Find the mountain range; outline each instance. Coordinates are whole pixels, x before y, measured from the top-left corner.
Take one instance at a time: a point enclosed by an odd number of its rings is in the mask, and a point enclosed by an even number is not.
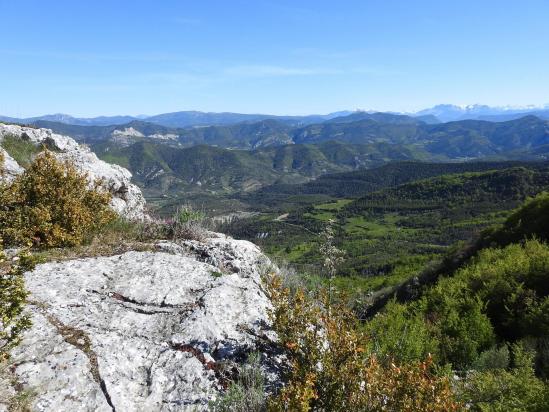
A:
[[[549,105],[538,107],[534,106],[520,107],[493,107],[485,105],[473,105],[461,106],[449,104],[441,104],[427,109],[421,110],[413,114],[415,116],[434,116],[442,122],[465,120],[484,120],[498,122],[512,120],[529,115],[533,115],[544,119],[549,120]]]
[[[117,128],[106,138],[87,141],[101,159],[129,168],[148,196],[168,193],[177,194],[195,192],[230,193],[255,190],[273,184],[299,184],[326,174],[372,168],[393,161],[423,161],[512,160],[546,160],[549,153],[549,122],[532,116],[506,122],[493,122],[469,120],[432,125],[407,116],[383,115],[384,123],[374,119],[375,115],[363,115],[360,120],[349,121],[344,117],[317,124],[294,128],[273,120],[227,126],[212,126],[204,128],[182,129],[181,135],[172,134],[173,139],[146,138],[144,133],[176,132],[146,123],[124,128],[126,135],[116,135]]]
[[[89,118],[76,117],[66,114],[53,114],[24,118],[17,118],[0,115],[0,121],[16,123],[32,124],[38,121],[46,121],[83,126],[103,126],[120,125],[140,120],[167,127],[178,128],[214,125],[226,125],[243,122],[255,122],[268,119],[278,120],[292,125],[303,125],[320,122],[355,113],[372,113],[376,111],[356,111],[345,110],[322,115],[287,116],[264,114],[249,114],[222,112],[180,111],[149,116],[145,115],[131,116],[126,115],[104,116]],[[549,105],[539,106],[513,107],[495,107],[479,104],[463,106],[448,104],[440,104],[433,107],[410,113],[398,112],[390,112],[396,114],[407,114],[428,123],[435,123],[462,120],[475,120],[502,121],[513,120],[528,115],[532,115],[549,120]]]
[[[177,112],[160,114],[152,116],[143,115],[135,116],[102,116],[90,118],[79,118],[66,114],[55,114],[24,118],[15,118],[0,115],[0,121],[15,123],[32,124],[40,121],[55,122],[63,123],[68,125],[87,126],[105,126],[126,124],[135,121],[143,120],[149,123],[156,124],[167,127],[173,127],[177,128],[186,127],[216,125],[225,125],[243,122],[255,122],[268,119],[273,119],[290,124],[306,124],[313,123],[352,113],[351,111],[344,111],[336,112],[325,115],[287,116],[281,116],[265,114],[246,114],[225,112],[219,113],[211,112],[189,111],[181,111]]]
[[[530,115],[507,121],[463,120],[443,123],[437,122],[434,114],[424,113],[418,116],[389,113],[357,112],[334,114],[311,123],[296,119],[274,118],[220,125],[177,127],[168,127],[145,120],[135,120],[119,125],[81,125],[49,120],[32,120],[32,126],[50,129],[57,133],[70,136],[90,146],[101,159],[127,167],[148,196],[194,192],[222,193],[249,192],[272,184],[300,184],[326,174],[372,168],[389,162],[406,160],[439,162],[479,160],[546,160],[549,155],[549,121]]]
[[[47,121],[34,121],[34,126],[52,129],[56,133],[68,135],[84,143],[93,144],[110,141],[122,146],[141,141],[146,141],[184,147],[203,144],[231,149],[251,150],[260,148],[293,144],[315,144],[330,141],[336,141],[353,144],[376,144],[403,145],[423,156],[442,156],[442,160],[476,158],[490,156],[519,157],[526,155],[544,156],[549,147],[549,121],[531,115],[504,122],[494,122],[479,120],[466,120],[432,124],[411,116],[385,113],[372,113],[360,112],[306,125],[293,125],[273,119],[224,125],[182,128],[171,128],[139,120],[122,125],[100,126],[83,126]]]

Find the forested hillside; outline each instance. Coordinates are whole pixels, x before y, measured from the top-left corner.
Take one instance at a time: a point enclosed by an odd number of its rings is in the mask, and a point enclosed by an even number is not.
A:
[[[183,148],[143,140],[129,145],[114,144],[110,142],[96,143],[92,147],[101,159],[118,164],[129,169],[144,187],[146,194],[152,195],[165,194],[179,194],[184,195],[190,192],[212,192],[231,193],[239,191],[246,192],[272,184],[301,183],[324,174],[377,166],[393,159],[402,160],[422,158],[413,151],[405,147],[383,144],[357,145],[335,142],[328,142],[318,145],[290,145],[262,148],[250,151],[240,150],[230,150],[215,146],[201,145]]]
[[[335,220],[336,245],[347,252],[345,262],[340,269],[341,274],[348,277],[340,282],[355,283],[365,291],[396,284],[415,273],[430,261],[443,254],[456,242],[471,240],[485,227],[504,220],[512,210],[528,197],[549,189],[549,168],[545,165],[518,166],[492,170],[486,165],[472,166],[487,171],[448,174],[394,186],[389,178],[387,188],[375,191],[355,200],[346,198],[289,209],[289,214],[280,215],[281,210],[249,219],[237,220],[228,225],[225,229],[236,236],[251,239],[272,253],[290,260],[299,267],[315,272],[315,263],[319,261],[317,235],[329,220]],[[447,169],[438,165],[431,173],[442,173],[457,166],[449,165]],[[403,170],[407,170],[410,164],[405,164]],[[378,170],[389,168],[385,166]]]
[[[353,144],[380,144],[401,145],[427,155],[433,160],[466,159],[488,157],[503,159],[533,157],[544,159],[542,154],[535,154],[535,150],[549,143],[549,130],[548,121],[531,115],[503,122],[494,122],[479,120],[465,120],[443,123],[433,123],[432,119],[420,119],[403,115],[358,112],[353,114],[327,120],[321,119],[309,124],[287,122],[280,119],[266,119],[226,125],[205,125],[193,127],[168,127],[158,124],[140,120],[113,126],[82,126],[41,120],[33,121],[36,126],[50,128],[56,132],[66,134],[88,143],[109,140],[123,136],[132,143],[144,139],[157,142],[187,146],[206,144],[227,148],[250,149],[291,144],[315,144],[331,141],[336,141]]]
[[[389,302],[384,310],[364,325],[376,343],[376,351],[380,354],[390,354],[398,360],[407,362],[423,358],[428,353],[432,354],[440,365],[446,364],[459,371],[468,371],[465,393],[476,407],[492,410],[511,410],[513,404],[520,410],[543,410],[546,405],[547,387],[536,377],[547,378],[549,374],[549,362],[547,343],[549,339],[548,300],[549,247],[545,243],[549,237],[548,227],[549,196],[544,193],[527,202],[500,225],[487,230],[465,254],[463,250],[457,250],[436,270],[440,273],[435,283],[423,286],[417,298],[407,303]],[[455,267],[456,259],[462,263]]]
[[[242,198],[256,204],[263,204],[271,206],[279,206],[283,209],[289,196],[301,196],[305,202],[309,196],[312,202],[321,195],[324,199],[357,198],[377,190],[395,186],[416,180],[447,174],[470,172],[477,172],[523,166],[530,168],[546,167],[548,163],[519,162],[515,161],[493,162],[467,162],[445,163],[434,163],[414,161],[394,162],[378,167],[334,174],[325,174],[312,181],[301,184],[279,184],[267,186],[252,193],[246,194]]]

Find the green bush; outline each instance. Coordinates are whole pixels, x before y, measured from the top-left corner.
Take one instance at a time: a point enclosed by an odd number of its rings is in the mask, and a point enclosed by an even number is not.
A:
[[[510,355],[509,350],[507,345],[503,345],[500,347],[495,346],[481,353],[473,365],[473,369],[477,371],[485,371],[497,369],[505,369],[509,367],[510,363]]]
[[[533,354],[524,351],[520,345],[513,345],[514,368],[508,370],[504,369],[494,369],[482,372],[478,371],[473,372],[462,382],[458,391],[463,402],[469,405],[471,411],[494,412],[520,411],[529,412],[544,412],[549,410],[549,386],[536,377],[532,366]]]
[[[399,362],[416,362],[425,359],[430,353],[436,360],[438,357],[438,343],[432,335],[422,314],[416,311],[409,310],[408,306],[398,304],[394,300],[387,304],[383,313],[379,313],[375,317],[365,324],[365,328],[370,338],[370,345],[372,350],[380,359],[391,358]]]
[[[456,280],[463,281],[465,286],[462,290],[462,294],[473,294],[479,297],[486,305],[485,312],[490,319],[498,336],[504,340],[515,341],[527,336],[549,336],[549,324],[542,319],[549,319],[549,305],[547,299],[549,292],[549,246],[536,240],[529,240],[522,245],[516,244],[510,245],[503,249],[484,249],[474,261],[456,274]]]
[[[57,160],[51,152],[45,151],[42,155],[38,156],[27,170],[10,184],[0,186],[0,236],[8,244],[32,244],[43,247],[71,246],[80,244],[86,236],[115,218],[114,212],[109,208],[110,194],[101,188],[101,181],[96,181],[90,188],[85,174],[79,173],[73,165],[67,162],[63,163]]]
[[[424,296],[419,303],[420,308],[433,336],[438,343],[438,361],[442,364],[448,363],[458,369],[465,369],[476,360],[479,353],[491,347],[495,342],[495,337],[490,319],[484,312],[485,304],[481,299],[474,295],[467,293],[465,285],[460,279],[447,278],[443,279]]]
[[[24,307],[28,294],[24,286],[24,280],[23,273],[34,268],[34,260],[31,255],[24,252],[20,253],[17,257],[8,260],[6,256],[1,249],[2,246],[0,241],[0,362],[7,358],[9,350],[18,344],[20,340],[22,332],[30,327],[30,319],[27,315],[23,314]]]

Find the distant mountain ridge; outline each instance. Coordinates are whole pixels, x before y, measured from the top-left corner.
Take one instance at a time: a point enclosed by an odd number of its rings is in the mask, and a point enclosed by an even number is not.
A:
[[[91,118],[76,118],[67,114],[53,114],[49,115],[26,118],[15,118],[3,116],[0,116],[0,121],[8,122],[12,123],[31,124],[41,121],[56,122],[70,125],[91,126],[103,126],[124,124],[136,120],[140,119],[140,117],[126,116],[102,116]]]
[[[449,104],[441,104],[427,109],[421,110],[413,114],[413,116],[434,116],[442,122],[465,120],[484,120],[497,122],[517,119],[528,115],[532,115],[549,121],[549,105],[538,107],[532,106],[519,108],[507,107],[493,107],[485,105],[475,105],[461,106]]]
[[[295,144],[319,144],[331,141],[357,145],[384,144],[401,147],[414,153],[412,158],[437,161],[454,160],[468,160],[478,158],[545,160],[549,153],[549,121],[530,115],[503,122],[493,122],[482,120],[464,120],[452,122],[430,124],[413,117],[399,114],[355,112],[346,116],[341,116],[318,123],[293,125],[276,119],[267,119],[256,122],[244,122],[228,125],[179,128],[171,128],[140,120],[121,125],[103,126],[84,126],[46,121],[35,121],[34,126],[47,128],[89,144],[110,141],[124,147],[140,141],[146,141],[180,147],[203,145],[217,146],[222,148],[251,150]]]
[[[150,123],[156,124],[167,127],[180,128],[198,126],[223,125],[227,125],[244,122],[254,122],[271,119],[295,125],[313,123],[331,119],[335,117],[348,115],[352,113],[351,111],[340,111],[323,115],[285,116],[262,114],[246,114],[226,112],[219,113],[215,112],[185,111],[167,113],[150,116],[102,116],[90,118],[79,118],[66,114],[54,114],[25,118],[15,118],[0,115],[0,121],[13,123],[32,124],[43,121],[56,122],[70,125],[81,126],[109,126],[125,124],[135,121],[141,121],[145,120]]]
[[[256,122],[269,119],[276,120],[293,125],[304,125],[326,121],[331,119],[353,115],[359,117],[371,114],[398,115],[406,115],[430,124],[435,123],[464,120],[509,121],[528,115],[533,115],[549,121],[549,104],[542,106],[510,107],[496,107],[478,104],[463,106],[451,104],[440,104],[415,112],[381,112],[377,111],[347,110],[338,111],[322,115],[315,114],[298,116],[292,115],[250,114],[226,112],[181,111],[151,115],[131,116],[127,115],[101,116],[89,118],[75,117],[68,114],[53,114],[24,118],[17,118],[0,115],[0,121],[15,123],[31,124],[40,121],[48,121],[81,126],[108,126],[125,124],[135,121],[145,121],[167,127],[180,128],[199,126],[226,125],[244,122]]]

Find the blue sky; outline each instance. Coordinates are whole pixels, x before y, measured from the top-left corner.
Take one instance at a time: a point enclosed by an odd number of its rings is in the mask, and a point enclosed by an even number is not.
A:
[[[0,56],[0,114],[20,117],[59,112],[82,116],[122,114],[152,114],[183,110],[224,111],[283,114],[325,113],[345,109],[365,109],[411,111],[439,103],[507,105],[549,104],[549,1],[528,0],[424,1],[420,0],[304,1],[184,1],[96,0],[92,1],[0,0]]]

